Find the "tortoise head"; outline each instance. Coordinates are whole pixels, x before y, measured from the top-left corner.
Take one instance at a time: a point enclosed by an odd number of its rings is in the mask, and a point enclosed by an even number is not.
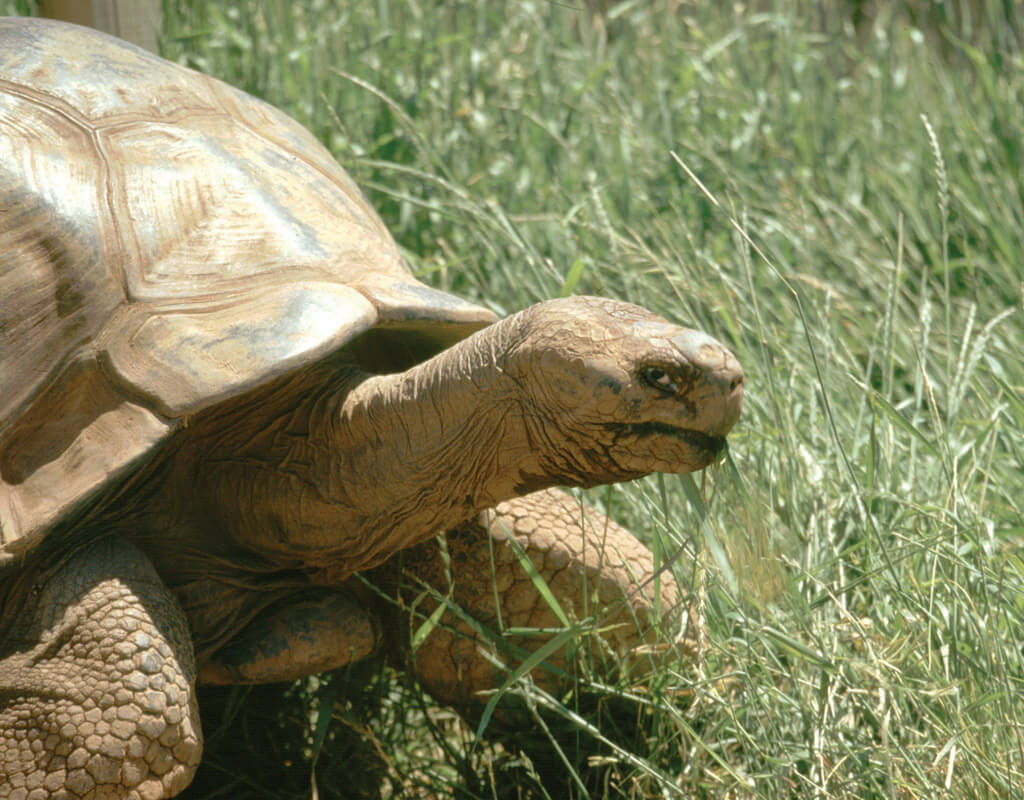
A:
[[[520,394],[532,407],[523,410],[532,423],[534,436],[555,446],[546,448],[555,462],[544,466],[567,483],[590,485],[656,472],[687,472],[704,468],[722,452],[727,434],[740,416],[744,381],[742,368],[729,350],[707,334],[676,326],[638,306],[600,298],[576,297],[537,304],[526,313],[526,331],[511,349],[503,369],[526,390]]]

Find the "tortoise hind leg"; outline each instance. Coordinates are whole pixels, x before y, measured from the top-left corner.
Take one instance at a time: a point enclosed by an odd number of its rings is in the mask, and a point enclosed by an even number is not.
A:
[[[597,656],[610,651],[613,657],[605,663],[592,659],[598,671],[613,671],[621,659],[630,659],[660,626],[671,635],[680,631],[677,653],[697,659],[703,640],[703,626],[692,604],[667,570],[652,581],[655,572],[652,553],[624,528],[578,502],[566,493],[550,489],[506,502],[447,534],[453,600],[464,611],[493,632],[515,628],[565,628],[563,623],[522,566],[517,550],[525,553],[569,620],[595,616],[604,648],[590,651]],[[468,622],[449,611],[413,654],[413,668],[421,684],[441,702],[461,706],[484,702],[477,693],[497,687],[508,677],[480,652],[486,645]],[[433,540],[404,553],[401,593],[407,605],[422,593],[421,579],[445,595],[450,583],[439,545]],[[517,652],[537,650],[551,635],[501,637],[515,648],[497,655],[512,668],[517,662]],[[574,657],[562,651],[547,659],[550,664],[564,671]],[[550,687],[559,683],[553,672],[538,669],[533,674],[540,684]],[[420,603],[414,629],[437,605],[427,598]]]
[[[201,756],[202,742],[194,691],[195,669],[186,618],[146,557],[131,544],[111,537],[69,556],[54,568],[26,572],[9,590],[2,616],[6,625],[0,637],[0,796],[55,800],[66,797],[167,798],[179,793],[190,781]]]
[[[376,652],[381,638],[380,624],[365,603],[347,593],[319,587],[310,587],[263,610],[237,635],[202,664],[199,674],[200,684],[258,684],[287,681],[339,668],[361,661]]]

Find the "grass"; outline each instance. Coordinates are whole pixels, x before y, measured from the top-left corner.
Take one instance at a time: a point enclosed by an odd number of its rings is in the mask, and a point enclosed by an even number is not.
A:
[[[592,493],[589,498],[665,552],[693,543],[711,639],[706,664],[665,666],[645,683],[612,685],[595,694],[532,700],[549,709],[519,732],[478,742],[461,722],[388,672],[340,676],[288,689],[254,689],[239,712],[237,692],[212,695],[203,706],[212,748],[192,796],[308,796],[314,752],[320,796],[827,798],[1006,798],[1024,786],[1024,358],[1024,150],[1024,57],[1000,2],[977,2],[974,26],[915,28],[902,3],[879,3],[885,24],[855,32],[842,3],[771,0],[750,4],[624,2],[596,15],[574,4],[457,2],[167,2],[163,52],[268,100],[312,128],[367,190],[423,279],[504,312],[565,292],[599,293],[631,300],[729,341],[747,371],[747,402],[726,463],[693,493],[684,479],[663,476]],[[229,735],[216,736],[219,720],[233,720]]]

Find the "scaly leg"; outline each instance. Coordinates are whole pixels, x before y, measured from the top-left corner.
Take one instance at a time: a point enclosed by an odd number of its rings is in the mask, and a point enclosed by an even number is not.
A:
[[[171,797],[187,786],[201,758],[202,742],[194,691],[195,670],[190,637],[183,613],[143,553],[122,540],[110,538],[98,542],[48,568],[28,569],[8,589],[2,612],[3,628],[0,632],[0,797],[48,800],[76,797],[155,799]]]
[[[569,619],[596,617],[601,639],[616,658],[636,662],[659,619],[667,636],[677,635],[677,654],[696,660],[704,645],[704,626],[692,603],[666,569],[655,580],[652,553],[627,530],[558,490],[547,490],[506,502],[446,535],[450,559],[450,582],[440,547],[435,540],[399,554],[402,574],[400,594],[407,606],[421,596],[413,628],[436,608],[436,603],[422,596],[424,581],[444,596],[451,582],[453,602],[493,632],[513,628],[562,628],[562,623],[524,569],[509,539],[513,538],[529,558]],[[505,678],[480,651],[488,646],[465,620],[449,611],[414,653],[414,669],[423,686],[441,702],[462,706],[481,691],[496,688]],[[551,637],[518,636],[505,641],[532,652]],[[564,670],[572,659],[563,652],[556,652],[547,661]],[[548,671],[534,670],[534,678],[549,687],[559,682]],[[500,655],[512,667],[518,662],[513,652]],[[403,636],[399,648],[407,648],[408,636]],[[373,580],[382,584],[381,573],[375,573]]]

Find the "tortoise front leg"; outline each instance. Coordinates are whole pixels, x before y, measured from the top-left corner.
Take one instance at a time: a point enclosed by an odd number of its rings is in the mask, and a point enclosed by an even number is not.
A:
[[[134,798],[171,798],[189,783],[201,757],[202,741],[194,690],[195,670],[190,637],[184,615],[146,557],[132,545],[111,537],[70,555],[52,568],[26,569],[7,589],[1,616],[4,626],[0,634],[0,797],[50,799],[77,797]]]
[[[413,630],[436,608],[436,603],[423,596],[423,581],[445,596],[451,584],[452,599],[459,608],[493,632],[516,628],[564,629],[564,625],[524,568],[516,549],[525,553],[569,620],[595,617],[603,645],[613,656],[607,669],[620,659],[637,656],[639,646],[651,640],[660,620],[663,634],[677,637],[678,653],[695,659],[703,645],[703,625],[693,605],[667,570],[651,581],[655,569],[651,552],[624,528],[558,490],[547,490],[506,502],[446,535],[450,562],[450,579],[439,544],[434,540],[399,554],[403,565],[400,594],[408,607],[419,597]],[[498,686],[508,677],[480,652],[495,645],[484,641],[465,619],[449,610],[412,656],[413,668],[422,685],[439,701],[455,705],[483,701],[478,693]],[[502,636],[502,640],[527,651],[536,650],[555,634],[540,636]],[[555,667],[566,670],[572,659],[564,650],[546,659]],[[550,671],[534,670],[535,679],[549,687],[559,683]],[[511,668],[518,664],[517,649],[497,653]]]

